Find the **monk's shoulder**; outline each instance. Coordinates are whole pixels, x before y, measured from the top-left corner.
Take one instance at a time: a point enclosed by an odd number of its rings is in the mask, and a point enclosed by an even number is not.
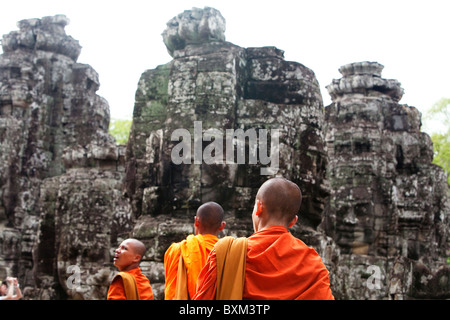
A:
[[[234,241],[235,237],[230,236],[226,236],[224,237],[223,237],[219,239],[218,239],[217,243],[221,242],[220,243],[220,244],[218,245],[228,243],[231,241]]]
[[[176,252],[180,251],[182,246],[186,243],[186,241],[185,239],[179,242],[175,242],[171,244],[167,250],[167,251],[172,252]]]
[[[181,253],[181,243],[179,242],[177,243],[172,243],[166,251],[164,255],[164,257],[165,263],[169,261],[174,259],[177,260]]]
[[[114,288],[115,290],[119,289],[123,289],[124,285],[124,282],[121,274],[119,273],[113,277],[113,278],[111,282],[110,287]]]
[[[302,256],[302,259],[307,259],[308,263],[313,264],[320,268],[324,267],[322,260],[320,256],[316,250],[311,246],[308,245],[300,239],[296,238],[297,237],[292,236],[294,239],[291,244],[292,248],[297,251],[297,254]]]
[[[112,283],[118,282],[120,282],[118,283],[123,282],[122,275],[123,277],[124,272],[119,272],[115,274],[113,278]]]

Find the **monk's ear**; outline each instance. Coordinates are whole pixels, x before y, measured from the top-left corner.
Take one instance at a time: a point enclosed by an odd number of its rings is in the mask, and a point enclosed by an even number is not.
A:
[[[298,216],[296,215],[291,221],[288,226],[288,228],[290,228],[294,225],[295,225],[298,220]]]
[[[134,261],[135,262],[140,262],[140,261],[142,258],[142,256],[138,254],[135,254]]]
[[[199,223],[199,219],[198,216],[195,216],[194,220],[194,224],[197,228],[198,227],[200,222]]]
[[[262,213],[263,209],[263,204],[260,200],[256,200],[255,207],[256,205],[256,209],[255,213],[257,217],[258,216]]]
[[[226,224],[226,222],[224,221],[222,221],[220,226],[218,230],[221,231],[225,228]]]

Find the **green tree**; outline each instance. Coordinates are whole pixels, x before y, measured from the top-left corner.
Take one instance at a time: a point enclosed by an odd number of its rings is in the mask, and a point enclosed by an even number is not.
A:
[[[425,114],[425,120],[430,128],[431,126],[436,127],[441,127],[440,131],[431,133],[431,140],[433,141],[434,155],[433,163],[434,163],[442,167],[447,174],[449,186],[450,184],[450,98],[442,98],[432,106],[432,108]]]
[[[442,167],[447,174],[449,187],[450,185],[450,98],[442,98],[432,106],[432,107],[426,114],[424,118],[426,125],[430,128],[437,124],[438,132],[433,132],[431,135],[431,139],[433,143],[434,153],[433,163]],[[450,257],[447,257],[447,264],[450,264]],[[449,191],[449,197],[450,195],[450,189]]]
[[[110,134],[115,138],[117,143],[120,144],[126,144],[128,140],[131,128],[132,120],[116,119],[111,119],[109,126],[109,134]]]

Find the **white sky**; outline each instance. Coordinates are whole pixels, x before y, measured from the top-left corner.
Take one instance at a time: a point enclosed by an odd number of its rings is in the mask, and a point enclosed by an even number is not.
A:
[[[338,68],[347,63],[363,61],[377,61],[385,66],[382,76],[388,79],[398,79],[406,93],[400,102],[417,108],[423,113],[442,97],[450,98],[450,0],[379,0],[375,1],[359,0],[153,0],[130,0],[126,1],[110,0],[14,0],[2,5],[0,13],[0,36],[18,29],[16,25],[18,20],[61,14],[65,14],[70,20],[65,32],[80,42],[82,49],[78,62],[89,64],[100,74],[100,88],[97,93],[109,101],[112,118],[131,118],[134,104],[134,97],[140,75],[147,69],[152,69],[171,60],[160,35],[166,27],[166,22],[178,14],[193,7],[213,7],[219,10],[226,20],[226,40],[241,47],[274,46],[284,51],[286,60],[299,62],[314,71],[319,82],[325,106],[332,102],[325,87],[335,79],[341,77]]]

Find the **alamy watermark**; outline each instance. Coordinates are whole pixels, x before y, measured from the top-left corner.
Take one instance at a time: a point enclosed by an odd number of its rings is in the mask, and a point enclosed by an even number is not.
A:
[[[366,285],[369,290],[377,290],[381,289],[381,280],[382,276],[381,269],[379,266],[375,265],[371,265],[367,267],[367,272],[371,274],[368,278],[366,282]]]
[[[66,270],[67,274],[73,274],[67,278],[66,282],[67,288],[71,290],[80,287],[81,283],[81,270],[79,266],[77,265],[69,265]]]
[[[268,175],[277,174],[279,167],[279,145],[280,129],[258,129],[250,128],[245,131],[242,129],[225,129],[225,139],[223,131],[213,128],[207,129],[203,134],[202,121],[194,121],[194,135],[193,140],[189,130],[182,128],[174,130],[171,135],[171,141],[180,141],[173,148],[171,152],[171,159],[174,164],[191,164],[193,159],[193,164],[202,164],[203,160],[206,164],[246,164],[246,157],[245,153],[246,139],[248,139],[248,164],[257,164],[259,159],[260,165],[270,165],[260,169],[260,175]],[[203,149],[203,142],[208,142],[212,142]],[[223,152],[224,148],[224,139],[226,148],[225,161]],[[193,158],[192,155],[192,139],[193,141]],[[268,141],[270,137],[270,149]],[[235,159],[235,150],[236,152],[236,162]]]

